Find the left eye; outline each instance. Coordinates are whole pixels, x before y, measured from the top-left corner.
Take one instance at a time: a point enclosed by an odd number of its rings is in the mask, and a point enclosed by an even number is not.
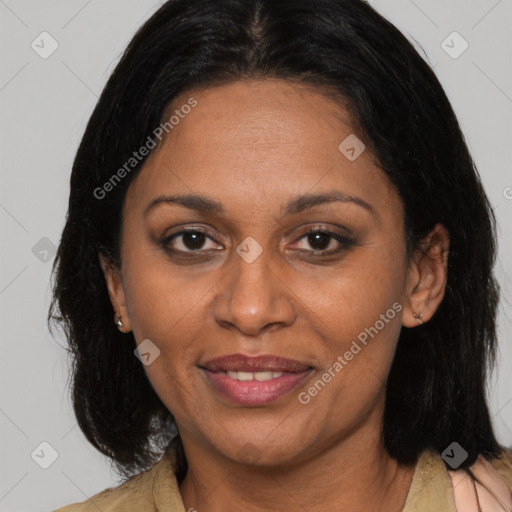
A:
[[[299,238],[299,240],[304,240],[314,249],[299,249],[307,252],[334,253],[351,245],[351,240],[345,236],[325,230],[313,230],[306,233]],[[337,241],[339,247],[332,250],[327,250],[333,240]]]

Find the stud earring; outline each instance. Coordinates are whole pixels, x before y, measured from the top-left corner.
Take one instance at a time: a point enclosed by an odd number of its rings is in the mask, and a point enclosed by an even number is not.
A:
[[[415,319],[419,319],[420,325],[424,324],[423,323],[422,316],[423,318],[423,313],[422,313],[419,315],[413,312],[413,315]]]
[[[124,325],[121,321],[121,317],[119,314],[118,319],[116,322],[116,325],[119,327],[123,327]]]

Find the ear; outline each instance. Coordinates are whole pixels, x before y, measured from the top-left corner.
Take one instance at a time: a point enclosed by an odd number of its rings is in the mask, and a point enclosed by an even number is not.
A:
[[[110,260],[99,253],[99,259],[100,265],[104,274],[109,295],[115,313],[113,318],[114,323],[118,321],[120,315],[123,326],[118,326],[118,329],[122,332],[127,333],[131,331],[131,327],[127,308],[121,270]]]
[[[421,320],[424,324],[433,316],[444,296],[447,280],[449,245],[449,235],[445,227],[441,224],[437,224],[433,229],[420,243],[411,260],[406,281],[406,297],[402,322],[405,327],[415,327],[421,324],[420,319],[413,315],[421,316]]]

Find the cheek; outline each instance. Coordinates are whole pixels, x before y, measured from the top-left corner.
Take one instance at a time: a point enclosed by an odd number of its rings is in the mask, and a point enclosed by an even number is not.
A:
[[[191,267],[183,269],[171,265],[164,256],[145,255],[143,250],[126,258],[125,270],[126,290],[127,305],[134,334],[137,341],[147,338],[154,339],[162,344],[172,339],[174,347],[186,346],[189,338],[204,328],[205,317],[204,310],[209,295],[207,292],[215,287],[215,276],[210,273],[195,272]]]
[[[288,282],[299,302],[303,304],[303,312],[332,340],[346,340],[355,338],[360,333],[374,325],[391,308],[385,320],[394,320],[394,322],[386,322],[386,328],[382,331],[390,331],[389,325],[398,321],[398,325],[390,335],[394,337],[399,330],[400,316],[392,306],[402,300],[405,277],[405,264],[395,253],[376,246],[360,248],[339,265],[312,278],[304,276],[298,273],[294,276],[290,275]]]
[[[144,369],[154,389],[168,408],[176,415],[180,416],[180,410],[184,407],[191,410],[199,405],[193,403],[194,396],[195,366],[197,359],[197,347],[207,342],[204,335],[212,330],[206,324],[210,316],[207,311],[208,291],[214,289],[215,281],[210,275],[204,274],[203,278],[185,278],[183,273],[170,271],[170,265],[163,257],[148,264],[142,257],[138,258],[126,258],[125,275],[127,304],[132,330],[138,345],[148,338],[160,351],[156,359]]]
[[[330,403],[357,408],[366,407],[385,385],[400,332],[403,306],[401,302],[405,272],[405,263],[395,254],[376,248],[372,251],[367,248],[345,264],[341,266],[317,286],[311,287],[308,283],[297,280],[297,295],[301,297],[317,337],[323,343],[318,343],[317,351],[322,351],[322,367],[317,378],[328,380],[330,392],[325,393],[325,406]],[[320,383],[317,389],[323,389]]]
[[[362,309],[353,308],[347,304],[345,309],[333,308],[333,315],[324,322],[318,322],[316,326],[318,338],[324,341],[322,364],[315,377],[299,397],[300,403],[312,408],[319,419],[323,418],[325,422],[324,430],[334,432],[342,425],[347,425],[359,418],[365,417],[373,408],[384,392],[396,345],[401,328],[401,305],[398,301],[392,302],[384,295],[380,297],[372,296],[373,300]]]

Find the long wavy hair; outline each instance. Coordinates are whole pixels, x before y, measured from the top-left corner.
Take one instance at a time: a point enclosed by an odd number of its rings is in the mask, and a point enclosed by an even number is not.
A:
[[[445,297],[431,320],[415,329],[402,328],[388,381],[383,436],[388,453],[399,462],[412,463],[427,446],[441,452],[455,439],[470,455],[461,467],[468,468],[481,453],[492,460],[501,450],[494,436],[486,401],[486,382],[496,356],[496,310],[500,291],[493,275],[496,247],[495,219],[453,109],[433,71],[399,30],[362,0],[169,0],[144,24],[132,39],[108,81],[88,123],[73,164],[67,218],[52,271],[53,295],[47,320],[51,332],[53,322],[64,329],[69,346],[73,405],[79,426],[88,440],[110,459],[115,470],[126,478],[149,468],[172,446],[178,453],[178,477],[181,481],[188,467],[172,415],[156,394],[134,352],[133,334],[120,333],[112,320],[114,314],[98,259],[100,253],[120,266],[120,235],[122,206],[128,187],[143,166],[145,158],[101,200],[94,193],[150,138],[175,96],[192,88],[224,84],[243,79],[278,78],[312,85],[348,109],[358,136],[397,189],[404,206],[408,255],[437,223],[443,223],[451,236]]]

